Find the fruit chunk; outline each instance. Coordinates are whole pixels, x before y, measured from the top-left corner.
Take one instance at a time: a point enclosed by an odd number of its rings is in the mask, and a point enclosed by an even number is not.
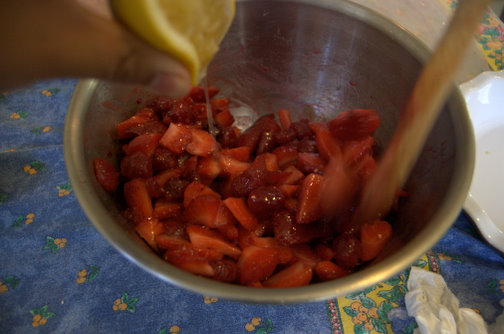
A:
[[[329,130],[334,137],[343,140],[354,140],[363,138],[372,135],[379,126],[381,120],[375,110],[371,109],[353,109],[351,110],[345,111],[337,115],[334,119],[329,122]]]
[[[285,288],[303,286],[309,284],[312,278],[313,273],[311,267],[301,261],[295,263],[275,274],[265,281],[263,283],[264,286],[270,288]]]
[[[251,230],[257,226],[258,222],[257,218],[251,213],[246,204],[244,200],[241,198],[227,197],[223,202],[226,206],[231,212],[235,218],[242,226],[248,230]]]
[[[152,201],[148,193],[146,185],[144,181],[140,179],[134,179],[124,184],[124,196],[128,207],[132,209],[136,221],[146,219],[152,217],[153,210]]]
[[[96,157],[93,161],[93,166],[95,175],[99,184],[108,192],[114,192],[117,188],[119,184],[119,173],[111,163],[105,160]]]
[[[171,150],[174,154],[179,154],[183,152],[192,139],[192,133],[190,128],[183,124],[171,123],[167,130],[164,134],[162,138],[160,139],[159,144]]]
[[[185,227],[191,243],[198,248],[204,248],[213,249],[225,255],[229,256],[233,258],[237,258],[241,255],[241,250],[223,239],[220,234],[207,228],[203,226],[197,225],[190,225]]]
[[[336,263],[326,260],[322,261],[319,261],[316,265],[314,269],[315,273],[319,278],[320,280],[325,281],[331,280],[343,277],[348,275],[348,271],[335,264]]]
[[[322,217],[323,213],[321,207],[321,202],[323,194],[321,190],[324,180],[322,176],[317,174],[311,173],[304,180],[301,186],[299,197],[299,208],[296,217],[296,223],[309,223],[314,221]]]
[[[368,261],[374,259],[382,250],[391,238],[392,233],[392,229],[391,225],[387,222],[381,220],[377,220],[370,223],[364,224],[361,228],[360,232],[361,252],[361,257],[360,255],[362,261]]]
[[[278,251],[272,248],[266,248],[254,246],[249,246],[244,248],[238,262],[238,266],[240,274],[240,283],[245,285],[256,282],[262,281],[273,273],[278,263]]]

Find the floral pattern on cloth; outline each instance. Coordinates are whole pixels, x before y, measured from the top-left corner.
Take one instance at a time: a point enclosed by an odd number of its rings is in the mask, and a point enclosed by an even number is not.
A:
[[[489,66],[492,70],[497,71],[504,69],[503,57],[504,47],[504,24],[492,10],[488,10],[484,15],[484,17],[479,26],[476,34],[475,35],[476,40],[481,50],[488,61]],[[458,6],[459,0],[444,0],[442,1],[448,8],[453,9]]]
[[[210,296],[202,296],[172,285],[148,273],[124,257],[107,242],[86,218],[74,195],[66,173],[62,145],[65,114],[77,80],[67,79],[40,82],[18,91],[0,93],[0,333],[27,333],[36,329],[40,333],[152,333],[163,334],[186,333],[336,333],[340,334],[412,333],[417,326],[414,319],[408,316],[404,302],[409,268],[380,283],[349,295],[324,301],[296,305],[263,305],[234,302]],[[462,212],[446,235],[413,265],[442,274],[463,307],[471,307],[481,314],[487,323],[492,323],[502,311],[499,301],[504,299],[504,257],[484,241],[468,217]],[[502,66],[497,62],[498,44],[484,43],[493,50],[486,54],[491,64]],[[494,19],[490,16],[482,24],[493,30]],[[489,30],[484,35],[497,37]]]

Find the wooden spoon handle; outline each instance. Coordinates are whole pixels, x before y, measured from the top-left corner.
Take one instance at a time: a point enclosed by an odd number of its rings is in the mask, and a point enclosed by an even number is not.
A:
[[[403,110],[396,130],[375,172],[363,190],[361,200],[352,220],[352,227],[357,228],[363,223],[376,219],[382,218],[388,213],[399,190],[405,183],[425,143],[427,137],[440,112],[442,105],[453,87],[453,78],[457,69],[464,57],[466,48],[471,41],[484,12],[491,0],[461,0],[446,31],[433,55],[422,71]]]

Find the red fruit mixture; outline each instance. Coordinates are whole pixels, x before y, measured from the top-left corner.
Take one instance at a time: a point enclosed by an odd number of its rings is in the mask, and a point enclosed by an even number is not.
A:
[[[363,185],[375,169],[373,132],[378,128],[380,120],[375,110],[356,109],[343,112],[327,123],[292,120],[288,109],[278,110],[278,122],[273,114],[263,116],[244,132],[233,126],[234,121],[227,98],[213,98],[219,93],[217,88],[209,88],[211,112],[216,126],[215,138],[208,132],[207,105],[203,88],[195,86],[188,96],[180,99],[158,98],[118,125],[118,136],[124,143],[119,173],[106,160],[94,159],[96,178],[106,191],[115,192],[120,182],[127,208],[124,213],[134,224],[139,235],[168,262],[189,272],[222,281],[256,287],[291,287],[340,278],[357,269],[360,265],[377,257],[391,237],[392,229],[388,222],[378,220],[366,223],[358,230],[351,230],[348,225]]]

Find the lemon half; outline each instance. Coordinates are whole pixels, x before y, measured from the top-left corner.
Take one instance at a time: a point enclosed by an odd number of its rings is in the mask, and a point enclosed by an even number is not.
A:
[[[197,85],[206,74],[206,68],[219,49],[219,45],[227,32],[233,20],[235,12],[235,0],[110,0],[111,7],[116,17],[141,38],[153,46],[175,58],[187,67],[191,75],[193,85]]]

